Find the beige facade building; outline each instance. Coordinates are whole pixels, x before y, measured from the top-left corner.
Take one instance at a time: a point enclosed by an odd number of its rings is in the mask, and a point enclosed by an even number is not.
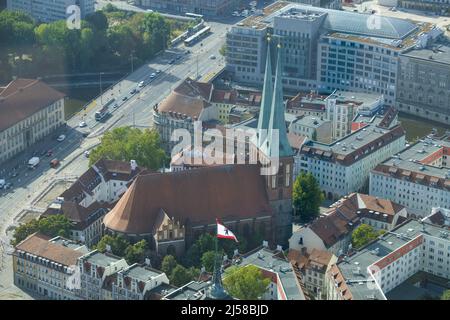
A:
[[[64,94],[53,89],[40,80],[26,79],[17,79],[8,84],[6,87],[0,88],[0,112],[2,115],[0,118],[0,162],[7,160],[57,129],[63,125],[65,117],[64,110]]]

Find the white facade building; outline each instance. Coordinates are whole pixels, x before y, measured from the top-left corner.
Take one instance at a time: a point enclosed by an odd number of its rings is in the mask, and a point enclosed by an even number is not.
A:
[[[371,118],[361,116],[354,120],[355,123],[363,123],[358,130],[345,137],[330,144],[326,144],[310,141],[302,146],[297,160],[300,164],[301,171],[311,172],[318,182],[321,188],[329,199],[337,199],[353,192],[362,191],[368,191],[368,182],[370,170],[404,148],[405,144],[405,134],[403,128],[397,124],[397,117],[396,112],[389,109],[384,116],[375,116]]]
[[[450,141],[448,137],[438,138],[429,136],[408,147],[397,155],[379,165],[370,172],[370,194],[376,196],[390,199],[406,207],[409,213],[424,217],[430,213],[433,207],[439,207],[450,210]]]

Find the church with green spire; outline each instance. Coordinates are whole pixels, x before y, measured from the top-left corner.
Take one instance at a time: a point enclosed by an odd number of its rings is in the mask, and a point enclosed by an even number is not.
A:
[[[283,49],[279,43],[276,48],[277,56],[274,81],[273,82],[271,51],[270,49],[271,41],[269,37],[266,63],[264,84],[262,95],[261,108],[259,113],[256,140],[252,141],[258,148],[258,153],[279,167],[273,174],[265,176],[267,180],[267,192],[270,202],[275,214],[274,243],[281,245],[286,246],[292,233],[292,203],[293,151],[289,143],[285,118],[285,103],[283,99],[282,74],[282,59]]]

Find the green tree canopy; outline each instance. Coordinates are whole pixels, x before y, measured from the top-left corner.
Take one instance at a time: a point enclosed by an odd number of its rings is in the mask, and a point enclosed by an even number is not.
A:
[[[441,297],[441,300],[450,300],[450,290],[445,290],[447,291],[444,291]]]
[[[101,144],[93,150],[90,156],[90,166],[102,158],[125,161],[136,160],[139,165],[155,170],[161,167],[166,158],[165,152],[161,147],[159,134],[154,130],[143,130],[127,127],[119,127],[105,133],[101,140]]]
[[[178,265],[176,260],[174,256],[170,255],[166,255],[163,259],[161,266],[161,270],[168,276],[170,276],[171,275],[174,268]]]
[[[362,247],[379,236],[381,235],[385,232],[384,230],[378,231],[377,231],[371,226],[367,224],[362,224],[356,228],[352,233],[352,246],[357,249]]]
[[[145,252],[146,254],[148,244],[146,240],[142,240],[132,245],[129,245],[125,250],[125,257],[126,261],[130,264],[138,263],[142,263],[145,257]]]
[[[115,255],[122,257],[124,257],[126,253],[127,248],[131,245],[130,244],[123,236],[119,235],[106,235],[102,237],[102,239],[97,243],[98,244],[94,247],[101,252],[105,252],[106,251],[106,247],[108,244],[111,248],[111,252]]]
[[[69,233],[72,226],[71,222],[62,214],[52,215],[43,218],[39,220],[35,219],[23,224],[19,226],[15,229],[13,238],[11,242],[12,245],[16,245],[30,235],[36,232],[39,232],[50,237],[60,236],[67,237],[69,236]]]
[[[230,272],[223,280],[224,287],[230,295],[236,298],[243,300],[256,300],[261,298],[261,297],[266,291],[270,283],[270,279],[264,278],[260,269],[252,265],[242,267],[238,268]]]
[[[295,209],[295,214],[299,216],[301,220],[306,222],[311,220],[318,216],[320,212],[319,209],[321,203],[324,199],[323,195],[317,182],[313,175],[309,172],[307,173],[301,172],[296,179],[293,186],[293,205]]]
[[[208,251],[204,253],[203,254],[201,260],[202,265],[204,266],[207,272],[212,272],[214,268],[215,255],[215,251]]]
[[[191,271],[180,265],[177,265],[173,270],[170,276],[169,275],[170,283],[176,286],[181,286],[193,280],[193,275]]]

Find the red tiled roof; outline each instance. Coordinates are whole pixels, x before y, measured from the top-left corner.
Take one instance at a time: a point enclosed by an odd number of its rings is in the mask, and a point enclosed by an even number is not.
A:
[[[0,118],[0,132],[29,117],[39,111],[64,98],[64,94],[52,88],[40,80],[26,79],[17,79],[8,84],[0,93],[0,114],[2,115]]]
[[[138,176],[131,186],[118,202],[116,206],[105,216],[104,223],[107,228],[124,233],[151,233],[154,228],[154,224],[161,209],[176,220],[194,225],[214,223],[216,218],[220,218],[225,221],[232,219],[251,218],[272,215],[272,210],[266,193],[264,177],[260,175],[260,167],[256,165],[225,165],[168,173],[159,173]]]
[[[16,250],[20,250],[37,256],[42,257],[61,264],[65,266],[71,266],[76,264],[78,258],[84,255],[80,252],[69,248],[62,245],[49,242],[49,238],[44,235],[36,233],[29,236],[15,247]]]

